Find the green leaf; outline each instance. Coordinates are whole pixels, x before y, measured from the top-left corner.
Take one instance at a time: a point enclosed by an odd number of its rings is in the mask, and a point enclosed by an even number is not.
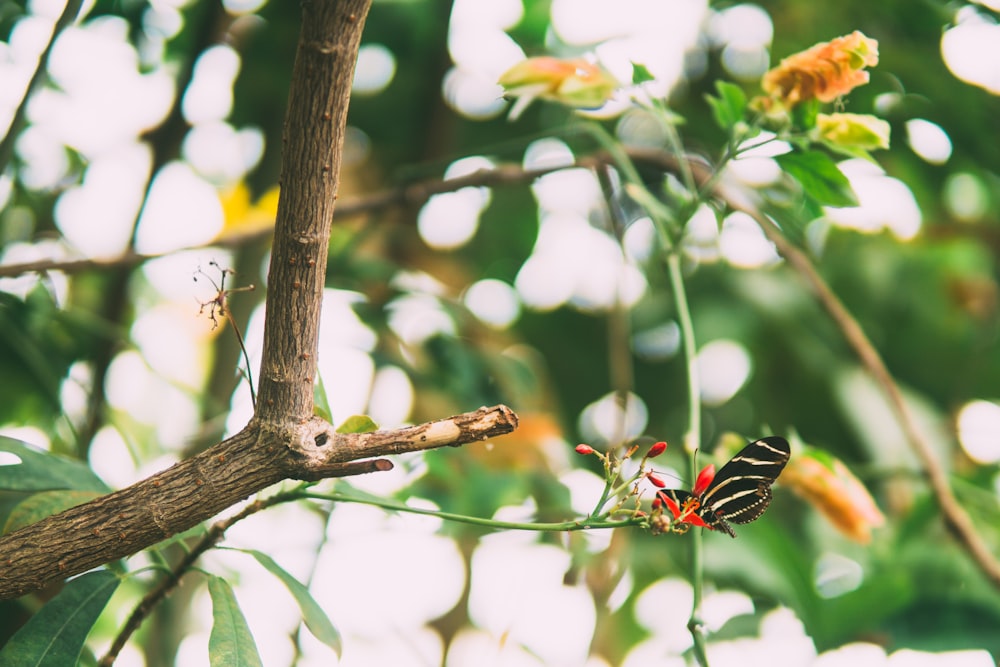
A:
[[[209,640],[209,659],[211,667],[262,667],[262,663],[252,634],[230,586],[222,577],[212,576],[207,583],[213,606],[213,625]]]
[[[307,587],[278,565],[274,560],[264,553],[254,550],[244,550],[251,555],[266,569],[280,580],[288,589],[300,607],[305,625],[316,638],[334,650],[339,658],[342,650],[341,637],[327,615],[309,592]]]
[[[732,128],[743,119],[747,105],[747,98],[741,87],[725,81],[719,80],[716,85],[719,96],[706,95],[706,100],[711,108],[714,119],[721,129],[728,130]]]
[[[632,83],[637,85],[651,81],[653,81],[655,78],[646,66],[642,64],[633,62],[632,64],[633,70]]]
[[[835,162],[826,154],[818,151],[789,152],[774,158],[784,171],[797,180],[801,185],[806,195],[814,199],[820,204],[841,207],[858,205],[857,199],[846,176],[838,169]]]
[[[107,570],[98,570],[68,581],[62,590],[42,607],[10,640],[0,651],[0,665],[7,667],[62,667],[76,664],[88,634],[119,584],[119,578]]]
[[[323,381],[322,374],[318,374],[318,379],[314,387],[314,414],[328,422],[332,422],[332,414],[327,393],[325,389],[325,385]]]
[[[805,130],[810,130],[816,125],[820,104],[818,100],[813,99],[806,102],[794,106],[791,112],[793,126]]]
[[[41,491],[59,489],[70,489],[108,493],[110,489],[88,466],[81,462],[56,455],[11,438],[0,436],[0,452],[7,452],[19,458],[21,462],[11,465],[0,465],[0,490],[19,491]]]
[[[368,415],[353,415],[345,420],[336,430],[337,433],[370,433],[378,430],[378,426]]]
[[[0,535],[9,533],[75,506],[85,503],[104,494],[94,491],[64,490],[54,490],[33,494],[17,504],[10,513]]]

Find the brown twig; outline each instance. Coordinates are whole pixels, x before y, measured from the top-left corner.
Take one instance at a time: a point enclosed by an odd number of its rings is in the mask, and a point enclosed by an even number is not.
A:
[[[238,292],[253,291],[256,287],[252,284],[242,287],[226,289],[225,284],[226,276],[236,274],[232,269],[223,268],[213,260],[209,264],[220,272],[220,279],[217,284],[214,279],[199,268],[193,279],[197,282],[199,274],[205,277],[215,289],[216,293],[213,298],[200,304],[199,315],[207,308],[209,317],[213,323],[213,331],[218,325],[217,315],[224,317],[229,323],[237,339],[246,367],[246,378],[248,382],[252,405],[256,408],[256,395],[250,361],[244,338],[239,327],[228,306],[228,301],[231,294]]]
[[[105,655],[98,664],[103,667],[112,665],[130,638],[159,602],[180,584],[181,577],[188,572],[199,558],[222,538],[226,530],[239,521],[272,506],[298,498],[295,491],[276,494],[268,498],[251,503],[238,513],[211,526],[202,538],[181,561],[176,564],[159,583],[146,594],[132,612]]]
[[[15,143],[26,123],[28,105],[34,92],[42,83],[55,42],[65,29],[74,23],[83,3],[83,0],[69,0],[54,25],[51,36],[38,60],[36,67],[4,137],[0,142],[0,173],[4,173],[13,156]]]
[[[688,165],[700,187],[708,187],[712,194],[732,209],[743,212],[753,218],[786,261],[805,281],[861,362],[882,390],[910,446],[920,461],[946,523],[959,543],[994,586],[1000,588],[1000,564],[976,530],[971,519],[952,492],[946,473],[925,436],[916,423],[883,359],[862,328],[818,272],[807,255],[785,237],[779,229],[761,210],[747,193],[730,189],[712,180],[713,173],[706,163],[688,158]],[[638,162],[656,165],[666,171],[678,171],[679,163],[675,156],[658,151],[632,150],[629,156]]]
[[[976,530],[974,523],[952,491],[946,473],[926,437],[917,424],[897,385],[880,355],[859,324],[815,268],[805,253],[790,242],[770,219],[754,206],[744,203],[733,207],[752,217],[781,254],[810,287],[864,367],[872,376],[885,395],[912,449],[920,461],[947,525],[985,575],[996,587],[1000,588],[1000,564]]]
[[[501,164],[490,170],[482,170],[457,178],[445,180],[436,178],[408,184],[378,192],[349,198],[338,202],[335,217],[336,221],[342,221],[359,216],[395,208],[421,205],[434,195],[457,191],[465,186],[496,187],[523,184],[550,173],[566,169],[566,165],[555,167],[526,170],[515,164]],[[40,260],[17,264],[0,265],[0,277],[13,277],[36,272],[58,271],[68,275],[109,269],[121,266],[132,266],[163,256],[156,254],[144,254],[128,251],[119,257],[105,260],[85,259]],[[263,228],[248,233],[228,235],[215,240],[209,245],[213,247],[236,247],[266,239],[274,232],[272,228]],[[611,158],[601,152],[591,156],[582,158],[573,166],[590,168],[612,164]],[[207,247],[200,245],[179,249],[174,253]]]

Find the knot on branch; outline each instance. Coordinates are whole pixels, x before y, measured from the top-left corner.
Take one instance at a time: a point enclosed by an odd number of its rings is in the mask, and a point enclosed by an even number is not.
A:
[[[352,475],[391,469],[391,463],[379,457],[476,442],[512,432],[518,425],[517,415],[507,406],[497,405],[418,425],[389,430],[349,434],[337,433],[331,424],[317,417],[296,426],[274,425],[266,429],[268,438],[276,438],[287,447],[288,453],[285,463],[286,472],[289,477],[311,481],[325,478]]]
[[[305,422],[292,426],[279,427],[283,432],[283,440],[293,458],[293,467],[297,468],[301,467],[310,468],[329,463],[330,451],[336,447],[339,439],[343,438],[344,434],[337,434],[333,426],[322,418],[315,416]]]

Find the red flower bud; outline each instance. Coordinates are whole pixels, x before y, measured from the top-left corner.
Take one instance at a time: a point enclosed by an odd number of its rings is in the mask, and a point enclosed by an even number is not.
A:
[[[667,447],[667,443],[662,441],[653,444],[647,453],[646,457],[649,458],[655,457],[663,453]]]
[[[596,451],[592,447],[586,444],[578,444],[575,449],[578,454],[585,455],[589,455],[594,453]]]
[[[708,487],[712,482],[714,478],[716,470],[714,464],[709,464],[702,469],[697,478],[693,489],[692,494],[699,497]]]
[[[655,486],[660,488],[664,488],[666,486],[665,482],[651,473],[647,473],[647,477],[650,482]]]

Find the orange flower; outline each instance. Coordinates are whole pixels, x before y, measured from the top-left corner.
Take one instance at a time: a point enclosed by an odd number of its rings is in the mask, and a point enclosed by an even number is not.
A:
[[[526,59],[506,71],[497,82],[505,89],[505,98],[517,98],[510,115],[514,119],[532,101],[537,98],[553,100],[575,108],[598,108],[608,101],[619,83],[603,68],[582,58],[565,60],[548,56]]]
[[[870,542],[872,529],[884,524],[885,519],[866,488],[840,460],[818,450],[810,449],[792,459],[784,470],[781,481],[821,511],[833,525],[850,539],[863,544]]]
[[[849,35],[837,38],[831,41],[817,44],[809,49],[783,59],[779,65],[766,73],[762,81],[763,90],[789,108],[815,98],[821,102],[831,102],[855,88],[868,82],[870,76],[863,68],[878,65],[878,43],[857,30]]]

